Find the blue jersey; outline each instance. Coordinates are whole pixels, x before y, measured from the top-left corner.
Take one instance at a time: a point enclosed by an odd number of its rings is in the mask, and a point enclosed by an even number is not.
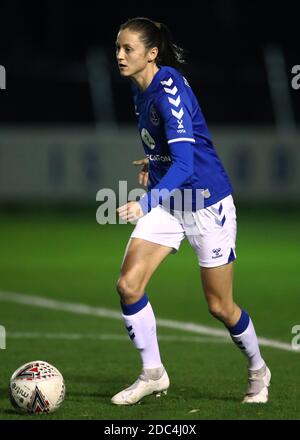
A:
[[[153,189],[160,190],[164,188],[169,191],[180,190],[182,194],[187,194],[186,189],[190,189],[193,210],[199,209],[199,204],[196,199],[199,192],[203,196],[202,207],[207,207],[215,203],[232,193],[232,187],[224,168],[214,148],[208,128],[197,99],[185,78],[175,68],[164,66],[160,67],[147,89],[143,93],[134,83],[132,87],[136,114],[138,118],[138,126],[146,156],[149,160],[149,171],[148,194],[139,201],[144,213],[148,212],[158,204],[162,202],[163,197],[157,198],[150,196]]]

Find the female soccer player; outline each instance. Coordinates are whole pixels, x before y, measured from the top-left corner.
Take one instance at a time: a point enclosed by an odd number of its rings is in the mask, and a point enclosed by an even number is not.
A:
[[[169,377],[161,361],[156,332],[156,320],[145,289],[153,273],[169,254],[177,251],[184,237],[188,239],[198,258],[202,284],[210,313],[223,322],[228,329],[232,339],[247,357],[249,385],[243,403],[265,403],[268,399],[268,389],[271,374],[265,362],[261,356],[254,327],[249,315],[233,302],[233,263],[235,259],[236,215],[231,185],[214,147],[204,118],[196,98],[187,81],[178,70],[182,61],[182,49],[172,43],[170,31],[164,24],[155,22],[147,18],[138,17],[129,20],[120,27],[116,43],[116,56],[121,76],[131,79],[136,115],[146,158],[133,163],[142,166],[139,176],[139,184],[149,185],[147,194],[138,201],[129,202],[118,208],[118,214],[124,220],[137,223],[128,243],[117,286],[117,290],[121,298],[122,315],[130,338],[140,353],[143,366],[142,372],[135,383],[112,397],[112,403],[119,405],[130,405],[136,403],[149,394],[166,392],[169,386]]]

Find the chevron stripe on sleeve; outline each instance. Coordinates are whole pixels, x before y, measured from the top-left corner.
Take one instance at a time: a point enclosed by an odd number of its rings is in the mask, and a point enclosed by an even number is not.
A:
[[[188,142],[195,143],[192,124],[190,104],[187,96],[180,86],[175,84],[175,79],[170,76],[168,79],[160,82],[163,87],[156,104],[163,119],[165,124],[165,131],[168,144],[171,144],[177,142]]]

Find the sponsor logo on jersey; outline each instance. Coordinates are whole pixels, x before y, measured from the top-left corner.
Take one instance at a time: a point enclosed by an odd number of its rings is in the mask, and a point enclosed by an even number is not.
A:
[[[161,155],[155,154],[157,155],[151,154],[147,154],[146,157],[151,161],[168,162],[172,162],[172,160],[170,156],[168,155]]]
[[[154,126],[158,126],[160,123],[160,119],[155,108],[153,104],[152,104],[150,108],[150,120],[151,122]]]
[[[147,129],[143,128],[141,131],[141,137],[144,143],[152,150],[155,148],[155,142],[151,135],[150,134]]]

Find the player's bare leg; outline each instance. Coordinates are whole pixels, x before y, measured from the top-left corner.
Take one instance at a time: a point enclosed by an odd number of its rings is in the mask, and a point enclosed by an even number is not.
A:
[[[201,278],[204,291],[210,313],[225,324],[229,331],[232,339],[248,358],[248,380],[249,384],[247,392],[242,403],[266,403],[268,399],[268,387],[270,382],[271,374],[269,370],[261,356],[253,323],[247,313],[234,303],[233,298],[233,262],[222,266],[211,268],[201,268]]]
[[[126,254],[123,261],[117,286],[117,290],[123,303],[128,305],[137,302],[144,294],[145,289],[152,275],[165,258],[172,252],[172,248],[141,239],[137,238],[130,239],[130,240],[126,250]]]
[[[201,267],[201,276],[202,284],[210,313],[215,317],[223,322],[227,327],[231,327],[235,325],[240,317],[241,311],[239,307],[233,302],[233,262],[219,267],[209,268]]]
[[[130,338],[135,346],[140,352],[143,364],[143,371],[135,383],[117,394],[111,399],[112,403],[119,405],[131,405],[140,401],[143,397],[154,393],[158,395],[165,393],[169,386],[169,379],[166,371],[161,362],[156,333],[156,323],[154,314],[150,303],[145,293],[145,289],[152,275],[164,259],[172,252],[172,248],[167,247],[137,238],[132,238],[129,242],[123,262],[119,279],[117,285],[117,290],[121,298],[122,314]]]

